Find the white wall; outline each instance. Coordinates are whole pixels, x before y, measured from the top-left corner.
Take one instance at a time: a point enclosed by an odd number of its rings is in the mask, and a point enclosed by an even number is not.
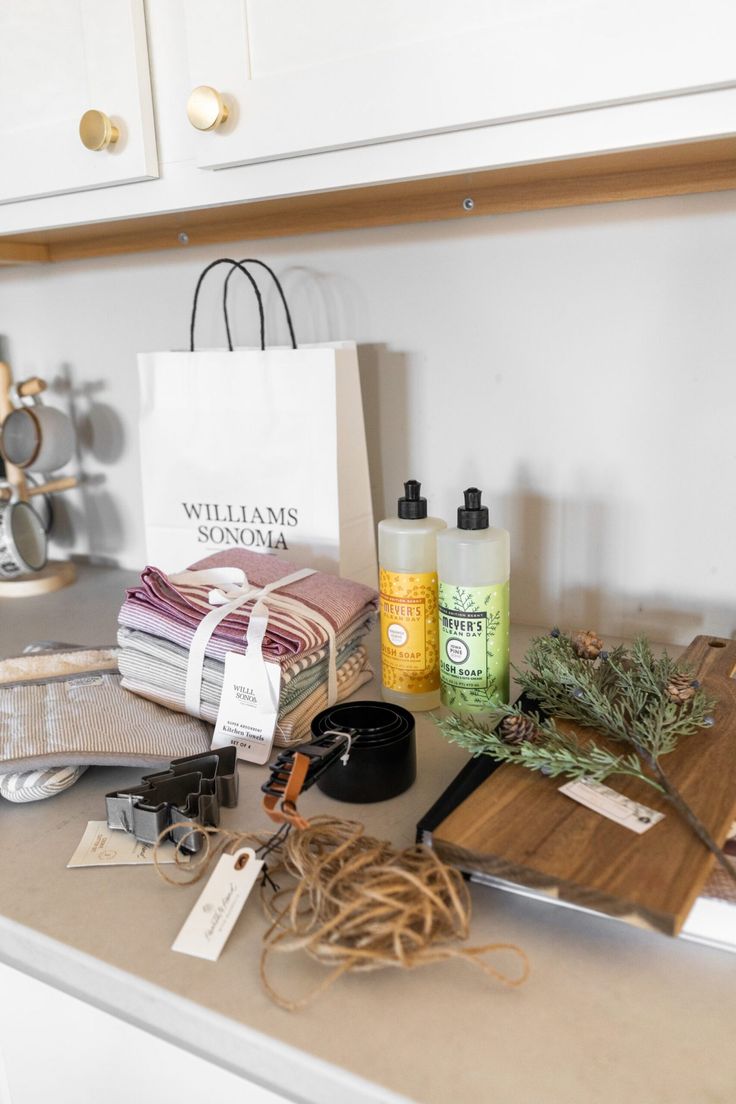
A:
[[[596,627],[625,636],[642,629],[658,640],[684,642],[700,631],[734,635],[736,600],[732,578],[736,525],[734,483],[736,388],[736,193],[725,193],[401,228],[359,231],[6,271],[0,274],[0,324],[17,377],[37,373],[54,381],[54,402],[71,406],[81,434],[79,462],[85,488],[58,498],[61,548],[138,566],[144,561],[136,432],[136,352],[185,346],[193,281],[204,263],[218,255],[263,257],[284,274],[301,341],[354,337],[359,343],[376,512],[392,511],[404,478],[423,480],[433,512],[452,518],[463,487],[475,482],[484,489],[494,521],[512,530],[514,618],[522,623]],[[219,288],[212,286],[202,302],[201,342],[220,345]],[[235,295],[240,342],[253,342],[256,328],[244,286]]]

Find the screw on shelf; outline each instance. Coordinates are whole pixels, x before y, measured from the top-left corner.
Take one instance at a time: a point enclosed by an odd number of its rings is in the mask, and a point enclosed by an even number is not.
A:
[[[179,243],[186,246],[189,242],[189,235],[185,232],[182,231],[177,235]]]
[[[462,206],[464,210],[469,212],[473,210],[475,205],[472,197],[466,197],[462,202]]]

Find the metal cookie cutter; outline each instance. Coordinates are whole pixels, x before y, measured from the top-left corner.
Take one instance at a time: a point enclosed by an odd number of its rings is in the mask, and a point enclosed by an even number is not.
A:
[[[109,828],[131,832],[142,842],[154,844],[169,825],[177,825],[168,837],[192,854],[200,850],[204,842],[203,834],[192,830],[194,825],[215,826],[219,825],[220,807],[235,807],[238,797],[237,752],[235,747],[230,746],[174,760],[166,770],[144,777],[138,786],[106,795],[107,823]]]

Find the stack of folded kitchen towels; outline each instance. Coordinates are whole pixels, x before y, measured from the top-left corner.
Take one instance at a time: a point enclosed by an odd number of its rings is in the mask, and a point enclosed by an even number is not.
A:
[[[264,659],[281,665],[281,688],[275,743],[284,747],[310,739],[310,719],[328,704],[328,675],[331,658],[336,666],[336,700],[343,700],[373,676],[362,641],[376,618],[377,593],[367,586],[316,571],[267,594],[268,623],[262,646]],[[186,684],[192,641],[199,625],[210,612],[250,588],[262,588],[298,571],[298,566],[276,557],[237,549],[221,551],[192,565],[186,572],[168,576],[154,566],[143,570],[140,584],[129,590],[119,615],[119,665],[124,688],[178,712],[196,712],[186,705]],[[215,626],[205,646],[198,715],[212,723],[216,721],[224,677],[224,662],[227,652],[245,653],[250,615],[259,596],[255,596],[232,610]],[[238,578],[234,589],[220,580]]]

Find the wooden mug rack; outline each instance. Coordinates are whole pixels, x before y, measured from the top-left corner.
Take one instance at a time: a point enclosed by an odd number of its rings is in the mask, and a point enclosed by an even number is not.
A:
[[[76,577],[75,566],[69,562],[50,560],[40,571],[25,575],[17,579],[0,581],[0,598],[13,597],[25,597],[55,591],[73,582]],[[0,503],[15,499],[26,502],[34,496],[65,491],[78,486],[77,477],[63,477],[30,486],[23,470],[5,460],[7,486],[0,485]],[[0,361],[0,427],[8,415],[15,409],[13,393],[23,398],[41,394],[48,387],[45,381],[36,377],[20,382],[14,388],[12,372],[8,364]]]

